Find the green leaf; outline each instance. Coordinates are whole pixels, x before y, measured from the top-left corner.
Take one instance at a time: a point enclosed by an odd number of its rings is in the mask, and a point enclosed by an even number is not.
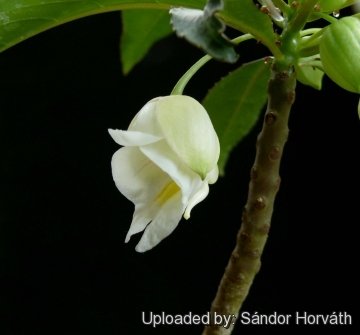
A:
[[[18,0],[14,1],[6,0],[0,0],[0,52],[28,38],[48,29],[73,20],[90,15],[106,12],[127,9],[149,8],[158,9],[169,10],[171,6],[185,6],[193,8],[204,8],[205,0],[92,0]]]
[[[299,66],[297,70],[297,80],[303,84],[306,85],[310,86],[318,90],[321,90],[322,86],[322,80],[324,73],[324,72],[316,68],[314,68],[310,66]]]
[[[223,79],[213,87],[203,101],[203,105],[208,112],[220,141],[220,157],[218,163],[220,174],[224,176],[224,169],[231,150],[247,135],[256,123],[260,115],[262,108],[266,102],[267,98],[267,85],[270,75],[270,64],[265,63],[263,59],[244,65],[233,72]]]
[[[271,18],[266,14],[260,11],[254,4],[252,0],[224,0],[224,10],[218,15],[224,20],[226,24],[245,33],[249,33],[253,35],[269,48],[276,57],[280,52],[275,43],[276,41],[276,37],[274,33]]]
[[[151,10],[143,9],[141,10],[127,10],[122,12],[122,25],[123,25],[121,41],[121,54],[123,73],[125,74],[129,73],[134,66],[145,56],[155,42],[171,34],[172,30],[170,23],[170,16],[168,10]]]
[[[128,9],[134,9],[148,8],[168,10],[173,6],[180,6],[201,9],[205,7],[205,0],[15,0],[0,0],[0,52],[24,40],[41,32],[64,23],[83,17],[104,12]],[[275,44],[275,36],[272,29],[270,18],[265,14],[259,11],[255,6],[251,0],[224,0],[224,10],[216,15],[223,19],[226,24],[242,31],[251,33],[270,49],[274,55],[279,54],[279,51]]]
[[[173,8],[169,11],[172,15],[171,24],[179,37],[184,37],[190,42],[204,50],[208,54],[218,60],[234,63],[238,58],[234,49],[234,45],[223,33],[225,26],[222,21],[220,21],[214,14],[223,8],[223,4],[222,0],[208,0],[206,5],[203,11],[194,9],[180,8]]]

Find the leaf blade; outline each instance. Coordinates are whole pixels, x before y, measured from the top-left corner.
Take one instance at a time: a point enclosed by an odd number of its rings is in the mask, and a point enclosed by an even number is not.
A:
[[[128,9],[149,8],[169,10],[171,6],[178,5],[186,6],[194,8],[202,8],[206,0],[98,0],[94,1],[86,0],[18,0],[16,1],[5,1],[0,3],[0,52],[28,38],[46,30],[67,22],[90,15],[112,11]]]
[[[231,150],[249,133],[259,118],[262,109],[267,99],[267,83],[270,76],[270,65],[266,63],[261,58],[261,60],[246,64],[234,71],[213,87],[203,101],[203,105],[208,112],[219,138],[220,144],[220,157],[218,163],[220,174],[224,176],[224,169]],[[246,81],[243,79],[245,78],[250,80]],[[220,115],[219,111],[222,111]]]
[[[181,6],[189,8],[202,9],[207,1],[203,0],[98,0],[94,1],[88,0],[19,0],[15,1],[0,1],[0,52],[28,38],[46,30],[67,22],[90,15],[111,11],[130,9],[150,8],[168,10],[173,6]],[[250,0],[224,0],[224,10],[217,14],[222,18],[226,24],[241,31],[251,33],[263,42],[273,53],[278,49],[275,45],[275,36],[272,31],[270,18],[260,12]]]
[[[141,9],[139,10],[127,10],[122,12],[122,16],[123,30],[120,44],[123,73],[128,74],[135,65],[143,59],[154,43],[172,33],[172,29],[170,23],[170,16],[167,10],[153,10]]]
[[[324,73],[324,72],[318,69],[310,67],[311,66],[300,66],[299,65],[298,70],[297,80],[303,84],[309,86],[313,87],[314,89],[321,90],[322,86],[322,80]]]
[[[224,9],[219,15],[226,23],[228,25],[245,33],[249,33],[253,35],[258,39],[272,51],[274,55],[278,49],[275,43],[276,41],[276,37],[273,30],[271,18],[267,15],[259,10],[251,0],[224,0]]]

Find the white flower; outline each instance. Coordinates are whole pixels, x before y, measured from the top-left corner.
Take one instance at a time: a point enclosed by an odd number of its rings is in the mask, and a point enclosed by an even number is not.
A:
[[[178,95],[159,97],[148,102],[133,119],[127,131],[109,129],[109,133],[116,142],[124,147],[120,149],[112,156],[112,172],[115,183],[121,193],[135,204],[135,209],[130,229],[124,242],[128,242],[131,236],[146,229],[136,248],[137,252],[144,252],[152,248],[171,233],[175,229],[183,214],[188,220],[192,208],[206,197],[209,191],[208,185],[217,181],[218,173],[219,141],[209,117],[203,106],[191,97]]]

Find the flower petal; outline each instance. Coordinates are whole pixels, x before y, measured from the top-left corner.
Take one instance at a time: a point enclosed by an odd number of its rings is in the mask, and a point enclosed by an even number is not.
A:
[[[137,131],[128,131],[118,130],[108,129],[109,133],[116,143],[117,143],[123,146],[137,146],[144,145],[156,142],[163,138],[164,137],[160,137],[156,136],[150,134]]]
[[[178,192],[169,199],[166,202],[161,208],[158,214],[154,220],[148,225],[140,241],[136,247],[136,251],[140,252],[144,252],[151,249],[155,246],[162,240],[170,234],[171,234],[178,224],[181,218],[182,214],[184,210],[184,206],[181,201],[181,192]]]
[[[137,131],[149,134],[160,137],[165,137],[158,123],[156,116],[156,108],[159,98],[156,98],[149,101],[135,116],[131,122],[128,128],[129,131]]]
[[[209,183],[207,184],[213,184],[217,181],[219,176],[219,172],[218,165],[216,165],[207,175],[205,180]]]
[[[139,215],[135,216],[135,212],[133,218],[133,219],[129,230],[127,234],[125,239],[125,243],[129,242],[130,239],[132,235],[136,234],[144,230],[145,228],[152,219],[153,218],[142,217],[144,216]]]
[[[200,190],[190,199],[185,211],[184,215],[183,215],[186,220],[190,218],[190,213],[193,207],[199,203],[206,198],[209,192],[209,185],[207,181],[203,181]]]
[[[165,139],[148,145],[140,146],[140,150],[152,161],[157,165],[173,179],[177,185],[181,188],[182,194],[182,202],[185,206],[191,197],[197,192],[201,185],[201,179],[199,175],[193,171],[180,160],[171,149]]]
[[[219,157],[220,149],[219,141],[208,114],[202,105],[194,99],[188,96],[173,95],[171,96],[160,98],[156,106],[156,116],[163,132],[166,140],[171,148],[186,165],[192,170],[199,174],[204,181],[208,172],[213,169],[217,162]]]
[[[124,147],[119,150],[113,155],[112,162],[112,168],[113,178],[116,185],[122,194],[135,204],[135,210],[131,226],[126,238],[127,243],[131,236],[143,230],[150,221],[154,219],[169,196],[180,190],[177,186],[168,188],[174,183],[170,176],[163,171],[140,151],[138,147]]]
[[[190,213],[193,207],[199,203],[206,198],[209,192],[209,184],[212,184],[216,182],[218,178],[219,172],[217,164],[207,175],[200,188],[191,198],[188,203],[185,212],[183,216],[186,220],[190,218]]]

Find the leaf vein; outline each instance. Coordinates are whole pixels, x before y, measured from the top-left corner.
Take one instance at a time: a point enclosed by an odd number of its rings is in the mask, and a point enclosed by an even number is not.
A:
[[[222,138],[226,138],[229,134],[230,131],[231,133],[231,125],[233,124],[233,120],[236,120],[246,100],[247,94],[251,89],[253,89],[254,84],[258,79],[261,75],[266,67],[261,67],[252,78],[251,82],[246,86],[246,90],[242,96],[242,97],[236,107],[235,111],[232,115],[231,120],[228,124],[229,126],[226,127],[221,137]]]

